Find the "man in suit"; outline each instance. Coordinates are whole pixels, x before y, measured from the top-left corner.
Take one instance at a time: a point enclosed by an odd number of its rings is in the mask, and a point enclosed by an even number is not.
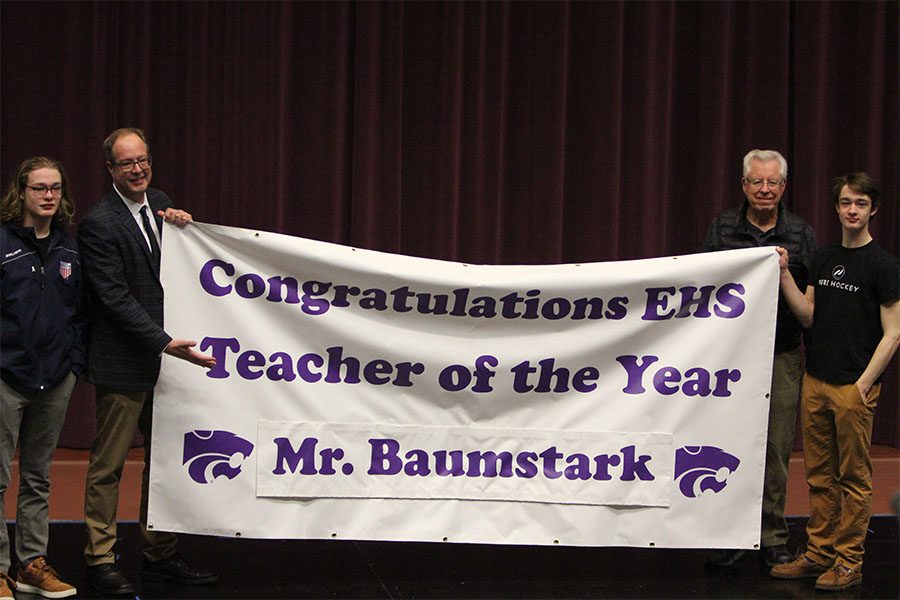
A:
[[[195,341],[173,338],[163,330],[163,290],[159,279],[161,220],[183,227],[192,220],[189,213],[173,208],[168,195],[150,187],[152,159],[143,131],[129,128],[115,130],[103,141],[107,167],[113,182],[112,190],[81,220],[78,237],[91,308],[86,379],[96,385],[97,434],[91,449],[85,492],[85,516],[88,538],[85,554],[88,582],[101,593],[134,595],[134,588],[115,565],[116,515],[120,479],[129,448],[137,430],[143,435],[145,456],[141,491],[140,526],[144,544],[143,575],[182,584],[201,584],[216,581],[217,575],[192,569],[176,551],[176,535],[146,529],[153,394],[163,352],[210,369],[215,363],[214,358],[194,351]]]

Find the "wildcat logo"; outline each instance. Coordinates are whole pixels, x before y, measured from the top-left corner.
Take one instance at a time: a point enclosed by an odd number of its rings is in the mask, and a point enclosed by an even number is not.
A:
[[[832,275],[833,279],[839,281],[842,279],[845,274],[845,268],[843,265],[839,265],[833,268]]]
[[[716,447],[710,446],[686,446],[676,450],[675,463],[675,479],[679,485],[679,489],[684,496],[691,498],[697,497],[709,490],[716,494],[726,487],[728,476],[738,469],[741,460]]]
[[[221,476],[232,479],[240,473],[242,462],[251,455],[254,447],[252,443],[230,432],[221,430],[197,430],[184,434],[183,465],[187,465],[188,473],[191,479],[200,484],[206,484]]]

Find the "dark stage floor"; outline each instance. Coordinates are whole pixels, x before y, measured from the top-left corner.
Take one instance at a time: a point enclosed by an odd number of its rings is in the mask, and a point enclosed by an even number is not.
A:
[[[768,598],[900,598],[900,547],[897,518],[885,516],[873,518],[866,546],[867,550],[863,585],[844,593],[815,592],[812,580],[782,581],[772,579],[756,554],[748,553],[734,568],[722,569],[705,567],[702,551],[657,549],[542,547],[335,541],[298,541],[231,539],[183,536],[180,550],[193,563],[216,570],[222,576],[218,584],[196,587],[181,587],[140,580],[140,537],[135,523],[119,524],[121,567],[139,590],[139,598],[392,598]],[[54,522],[51,526],[50,560],[64,579],[77,586],[81,598],[100,597],[83,584],[84,571],[81,555],[85,539],[83,522]],[[805,518],[791,518],[792,546],[803,544]],[[18,593],[17,598],[38,598]]]

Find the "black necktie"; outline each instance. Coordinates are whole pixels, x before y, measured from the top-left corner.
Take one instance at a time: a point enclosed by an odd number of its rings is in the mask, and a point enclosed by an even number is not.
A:
[[[149,240],[151,250],[151,254],[157,267],[160,263],[160,250],[151,223],[147,206],[146,205],[141,208],[140,212],[143,228]]]

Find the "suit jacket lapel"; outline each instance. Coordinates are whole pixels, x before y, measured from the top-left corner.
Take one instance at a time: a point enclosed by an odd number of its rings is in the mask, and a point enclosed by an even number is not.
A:
[[[133,215],[118,195],[115,190],[111,190],[109,198],[112,206],[124,228],[131,235],[135,242],[141,249],[153,272],[159,277],[159,269],[158,265],[152,256],[145,237],[143,233],[138,227]]]

